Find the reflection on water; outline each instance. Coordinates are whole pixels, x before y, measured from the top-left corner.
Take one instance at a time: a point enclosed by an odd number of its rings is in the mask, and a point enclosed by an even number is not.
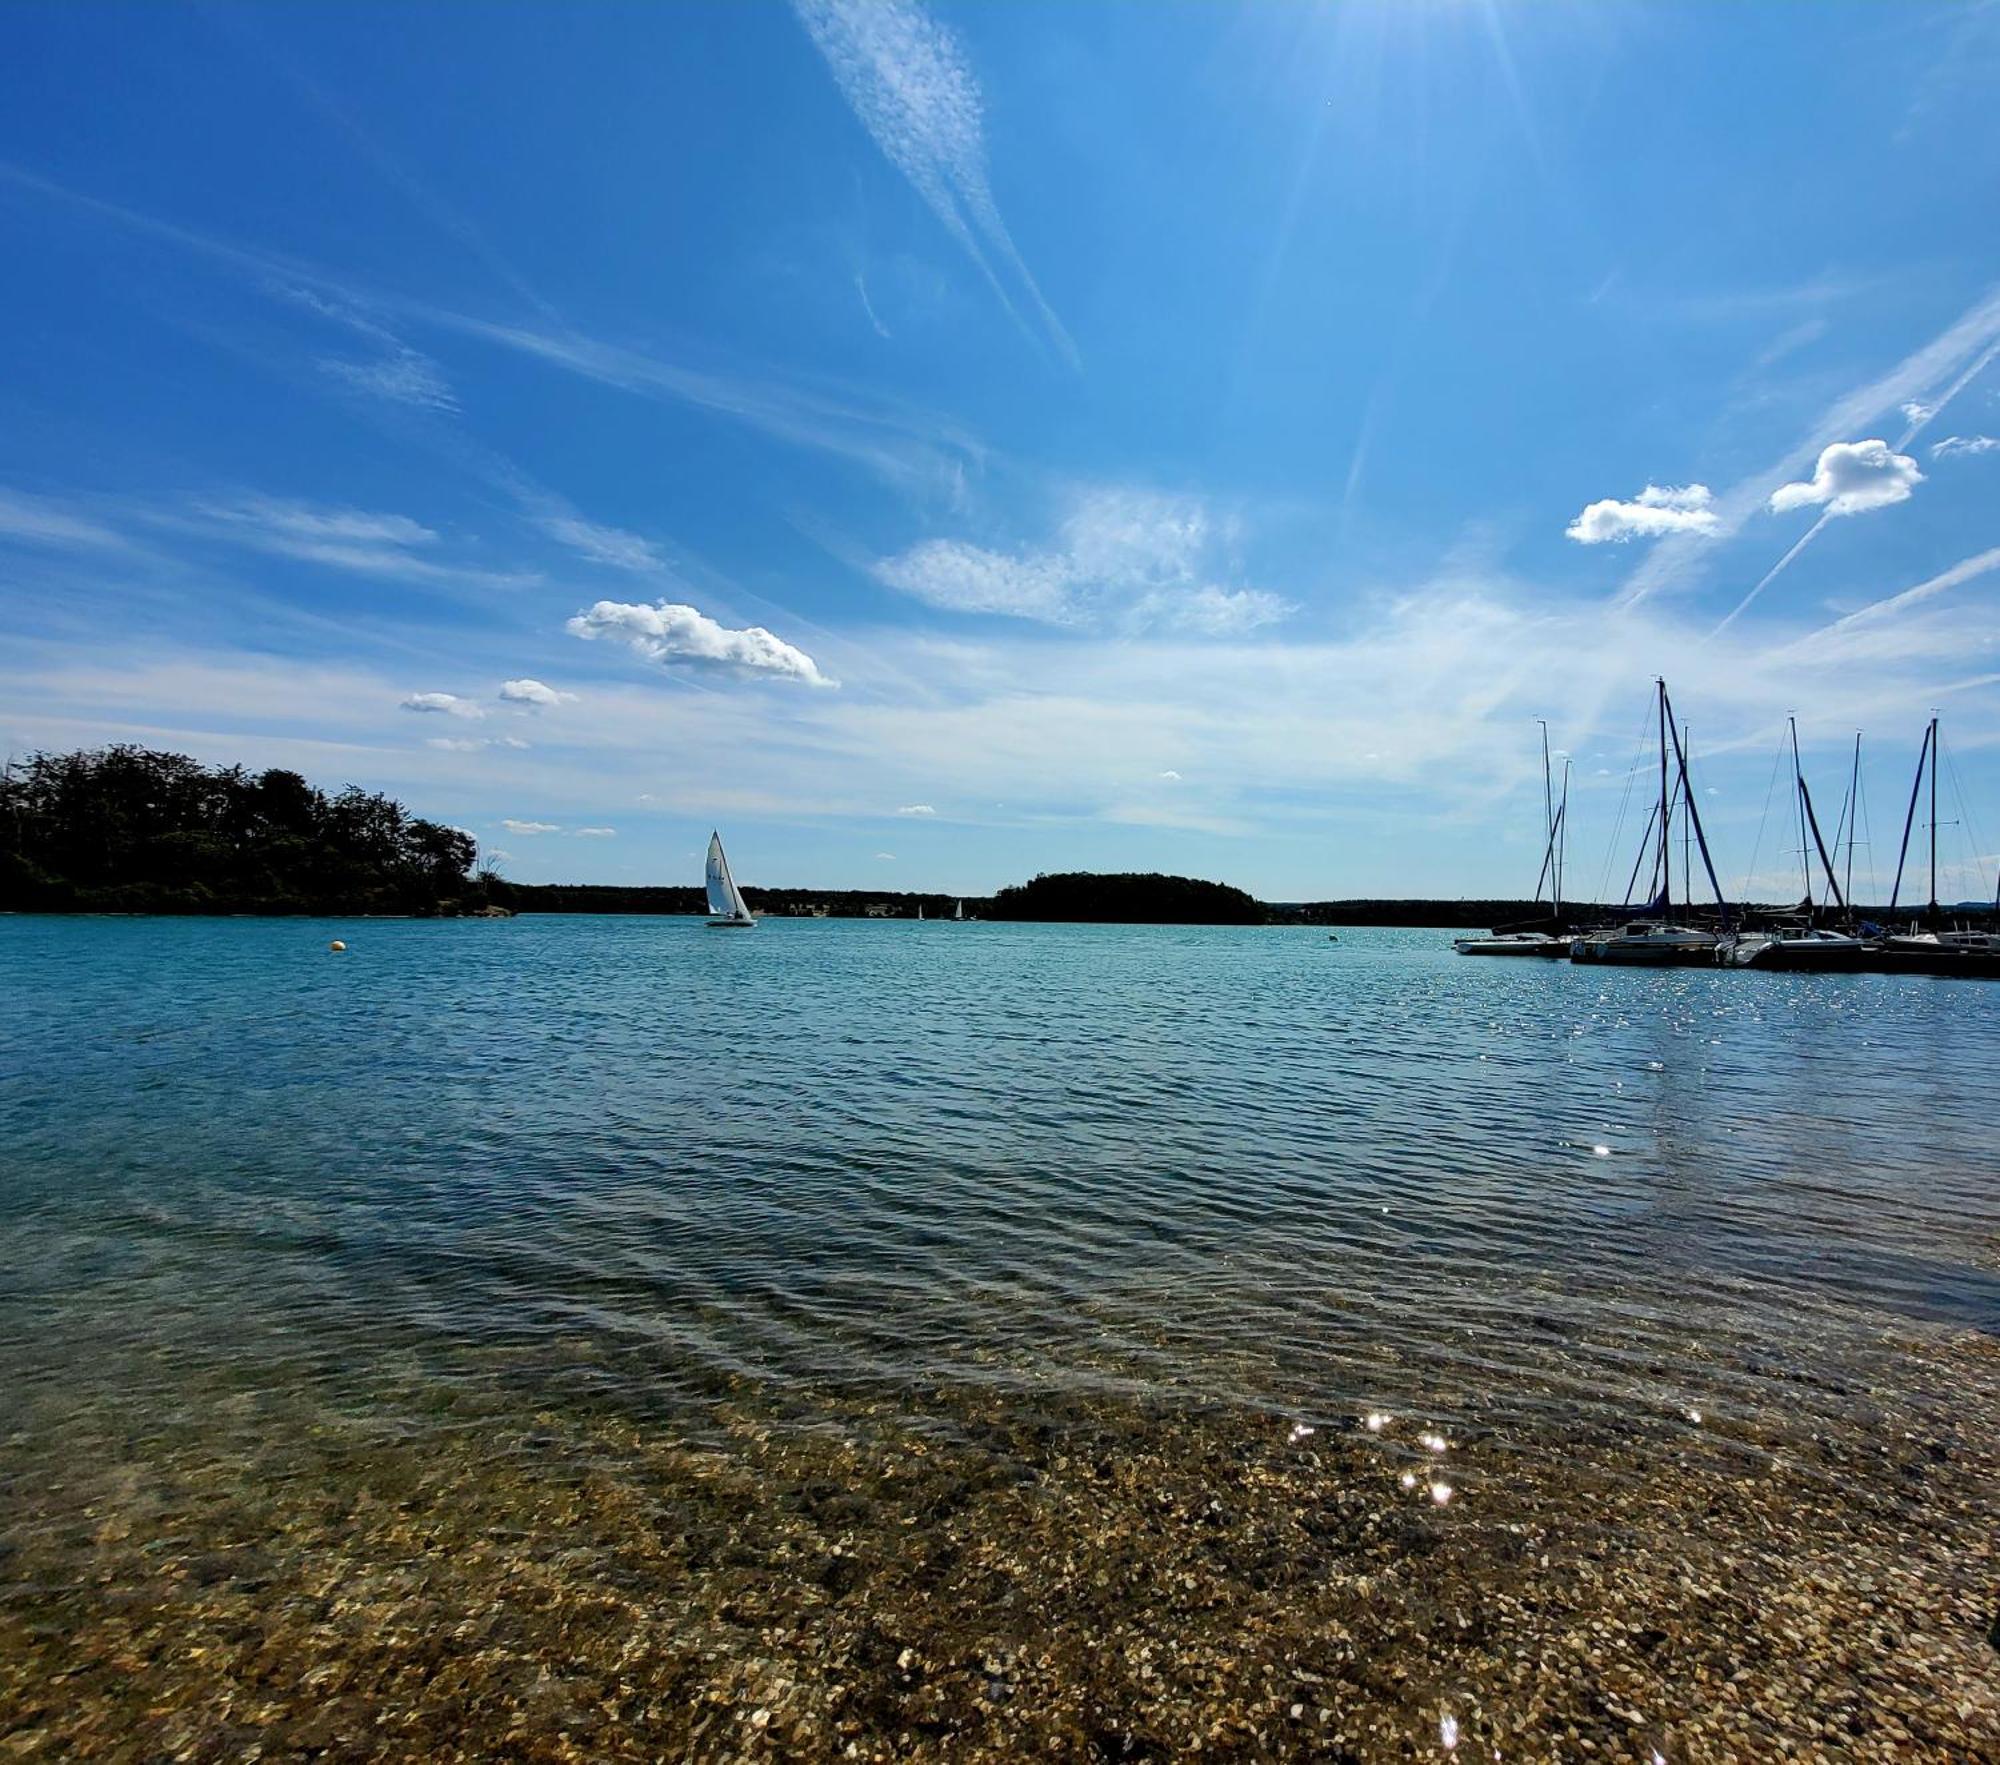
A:
[[[547,919],[499,924],[0,921],[0,1232],[0,1525],[46,1576],[103,1583],[120,1558],[259,1491],[319,1554],[374,1533],[354,1501],[444,1452],[487,1550],[559,1487],[646,1504],[639,1479],[710,1478],[773,1451],[832,1455],[815,1474],[848,1479],[924,1443],[1040,1467],[1078,1427],[1172,1431],[1225,1412],[1265,1451],[1364,1465],[1454,1526],[1569,1463],[1614,1480],[1789,1474],[1830,1504],[1903,1498],[1882,1434],[1950,1437],[1994,1402],[2000,1314],[2000,1150],[1989,1077],[2000,1065],[2000,991],[1906,977],[1625,972],[1459,959],[1439,933],[1156,929],[767,921],[753,937],[708,937],[694,921]],[[221,1527],[213,1551],[283,1552]],[[1499,1717],[1454,1705],[1470,1743]]]

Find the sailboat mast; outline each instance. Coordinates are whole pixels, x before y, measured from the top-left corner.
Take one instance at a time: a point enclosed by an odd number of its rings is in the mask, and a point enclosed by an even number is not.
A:
[[[1934,920],[1938,910],[1937,887],[1937,793],[1939,762],[1938,739],[1938,719],[1935,712],[1930,725],[1930,870],[1929,911]]]
[[[1553,893],[1557,930],[1561,929],[1561,907],[1567,832],[1567,800],[1571,762],[1566,756],[1560,806],[1555,821],[1556,846]],[[2000,890],[1996,890],[1996,906],[2000,908]]]
[[[1892,914],[1900,900],[1900,886],[1905,872],[1909,841],[1924,780],[1924,769],[1935,734],[1935,718],[1928,726],[1920,748],[1919,761],[1913,781],[1899,852],[1898,862],[1889,905]]]
[[[1799,849],[1804,887],[1804,901],[1809,917],[1813,910],[1813,892],[1810,850],[1807,839],[1804,785],[1798,742],[1795,716],[1788,716],[1790,742],[1794,760],[1795,786],[1795,809],[1798,825]]]
[[[1670,805],[1668,793],[1667,724],[1667,701],[1664,680],[1662,676],[1657,680],[1660,757],[1660,792],[1658,868],[1661,884],[1661,908],[1664,915],[1671,910],[1670,852]]]
[[[1692,788],[1687,759],[1690,726],[1684,723],[1681,727],[1682,738],[1680,748],[1680,780],[1683,805],[1683,875],[1684,899],[1691,911],[1693,903],[1692,849],[1693,807],[1691,800]]]
[[[1857,731],[1854,746],[1848,810],[1848,840],[1845,881],[1845,895],[1851,915],[1854,901],[1852,886],[1853,861],[1859,811],[1858,781],[1861,733]]]

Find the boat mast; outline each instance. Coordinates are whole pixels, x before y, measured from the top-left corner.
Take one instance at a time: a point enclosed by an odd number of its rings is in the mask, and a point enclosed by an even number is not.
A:
[[[1567,831],[1566,823],[1567,799],[1571,761],[1567,756],[1560,803],[1553,826],[1556,841],[1553,890],[1554,898],[1554,916],[1559,932],[1561,928],[1561,906]],[[1996,888],[1996,909],[2000,909],[2000,888]]]
[[[1794,760],[1795,784],[1795,809],[1798,825],[1799,848],[1804,886],[1804,901],[1809,921],[1814,909],[1810,850],[1807,839],[1804,785],[1797,737],[1795,716],[1788,716],[1790,743]]]
[[[1932,921],[1936,920],[1938,912],[1937,885],[1937,825],[1938,739],[1938,719],[1935,712],[1930,722],[1929,741],[1931,776],[1930,803],[1930,870],[1929,911]]]
[[[1857,731],[1854,746],[1848,810],[1848,842],[1845,881],[1845,893],[1850,915],[1853,909],[1852,870],[1859,811],[1858,784],[1861,733]]]
[[[1545,719],[1537,719],[1540,725],[1544,772],[1545,830],[1545,865],[1552,865],[1555,833],[1554,811],[1552,798],[1550,756],[1548,742],[1548,726]]]
[[[1685,902],[1691,913],[1693,902],[1692,846],[1691,839],[1693,822],[1692,787],[1686,759],[1689,742],[1689,726],[1684,723],[1681,727],[1681,742],[1679,751],[1681,759],[1681,793],[1683,804],[1683,881]]]
[[[1936,717],[1926,727],[1906,814],[1905,826],[1900,844],[1898,863],[1888,910],[1893,914],[1900,900],[1900,887],[1905,871],[1909,839],[1914,826],[1914,817],[1924,781],[1924,768],[1930,754],[1936,731]]]
[[[1670,847],[1669,828],[1671,808],[1668,795],[1667,726],[1667,700],[1663,677],[1657,678],[1660,757],[1660,797],[1658,871],[1661,885],[1660,905],[1663,918],[1671,915]]]

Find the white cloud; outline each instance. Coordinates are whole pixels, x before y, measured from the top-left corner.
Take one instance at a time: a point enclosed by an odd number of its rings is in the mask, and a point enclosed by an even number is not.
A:
[[[1010,555],[960,540],[928,540],[874,564],[873,574],[886,585],[948,611],[997,614],[1061,626],[1115,625],[1128,630],[1178,630],[1212,636],[1234,635],[1283,618],[1293,609],[1282,598],[1261,590],[1225,587],[1211,580],[1210,555],[1222,549],[1234,530],[1213,521],[1202,499],[1131,489],[1098,488],[1075,493],[1052,545]]]
[[[0,537],[11,538],[62,548],[120,548],[126,543],[121,536],[107,527],[72,514],[57,504],[0,490]]]
[[[920,803],[899,806],[895,812],[898,816],[911,817],[933,817],[936,812],[932,805]]]
[[[532,678],[506,680],[498,691],[500,701],[537,707],[553,707],[563,703],[575,702],[577,694],[560,691]]]
[[[1951,436],[1934,443],[1930,450],[1933,458],[1943,458],[1958,455],[1977,455],[2000,448],[2000,437],[1982,435],[1968,436]]]
[[[1172,769],[1168,769],[1160,771],[1158,777],[1161,781],[1172,782],[1182,782],[1182,775],[1179,771]]]
[[[552,538],[574,550],[589,561],[638,574],[655,575],[665,573],[667,566],[651,542],[630,532],[563,513],[546,512],[536,517],[537,525]]]
[[[1906,501],[1924,477],[1912,457],[1895,452],[1885,440],[1876,438],[1853,442],[1836,442],[1822,449],[1812,479],[1784,484],[1772,493],[1767,504],[1774,513],[1807,506],[1823,505],[1830,516],[1852,515]]]
[[[303,541],[423,547],[437,542],[438,534],[407,517],[339,507],[322,507],[288,500],[254,497],[231,503],[205,503],[197,505],[199,512],[221,522],[253,528],[263,535],[295,538]]]
[[[483,738],[426,737],[426,746],[439,751],[450,752],[470,752],[483,751],[491,744]]]
[[[377,360],[360,362],[337,358],[321,358],[320,370],[358,391],[387,401],[447,413],[458,412],[459,402],[436,362],[419,352],[399,345]]]
[[[663,665],[686,665],[741,674],[793,678],[815,686],[834,686],[810,656],[763,628],[728,629],[691,606],[667,602],[635,604],[601,600],[566,623],[568,632],[585,640],[607,635],[625,642],[645,658]]]
[[[598,838],[615,837],[617,832],[615,828],[607,826],[581,826],[572,830],[573,837],[593,837]]]
[[[895,861],[896,854],[879,851],[874,854],[875,859],[879,861]]]
[[[405,710],[419,713],[442,714],[469,719],[477,719],[484,716],[484,710],[475,702],[449,692],[413,692],[400,701],[400,707]]]
[[[1077,359],[1074,344],[1042,296],[999,214],[988,180],[981,91],[953,35],[913,0],[794,0],[799,17],[828,64],[845,98],[884,156],[900,171],[983,273],[1012,317],[1024,321],[999,272],[1008,271],[1050,340],[1073,365]]]
[[[1902,402],[1899,408],[1904,416],[1911,424],[1920,426],[1927,423],[1937,414],[1938,406],[1913,400]]]
[[[533,574],[495,572],[439,561],[432,553],[441,536],[406,516],[254,496],[228,502],[197,502],[191,516],[164,514],[149,516],[154,524],[345,571],[420,581],[496,587],[527,587],[541,580]]]
[[[1662,487],[1649,484],[1631,501],[1607,499],[1588,504],[1564,532],[1569,539],[1584,544],[1623,543],[1634,538],[1655,538],[1671,534],[1711,535],[1718,529],[1718,518],[1712,507],[1713,495],[1705,484],[1693,483],[1683,487]]]
[[[500,825],[509,832],[516,835],[529,836],[560,832],[560,825],[536,821],[503,818]]]

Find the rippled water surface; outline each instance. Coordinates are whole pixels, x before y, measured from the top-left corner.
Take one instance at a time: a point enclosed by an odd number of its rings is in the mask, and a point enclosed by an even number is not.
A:
[[[2000,1068],[2000,995],[1979,985],[1893,977],[1577,971],[1562,964],[1458,958],[1435,932],[1112,928],[777,920],[735,937],[687,921],[604,917],[481,923],[16,920],[0,924],[9,1007],[0,1029],[6,1291],[0,1378],[15,1397],[51,1381],[64,1402],[170,1403],[182,1372],[300,1380],[330,1403],[366,1403],[379,1378],[570,1387],[652,1409],[740,1372],[782,1387],[1132,1381],[1199,1398],[1342,1409],[1398,1377],[1468,1398],[1626,1410],[1642,1387],[1702,1382],[1694,1325],[1807,1356],[1858,1316],[2000,1328],[1993,1073]]]
[[[259,1463],[277,1488],[293,1454],[335,1435],[493,1456],[545,1453],[578,1416],[727,1447],[716,1404],[751,1397],[779,1424],[850,1433],[864,1414],[934,1431],[1070,1400],[1232,1410],[1330,1429],[1378,1406],[1458,1431],[1709,1456],[1722,1470],[1794,1442],[1867,1435],[1889,1402],[1949,1420],[1950,1391],[1904,1379],[1904,1345],[2000,1334],[2000,989],[1924,978],[1607,970],[1457,957],[1439,932],[1056,927],[774,920],[743,936],[676,919],[547,917],[492,923],[0,919],[0,1424],[2,1521],[87,1545],[87,1525],[38,1502],[62,1465],[96,1525],[106,1494],[73,1481],[101,1457],[129,1481]]]

